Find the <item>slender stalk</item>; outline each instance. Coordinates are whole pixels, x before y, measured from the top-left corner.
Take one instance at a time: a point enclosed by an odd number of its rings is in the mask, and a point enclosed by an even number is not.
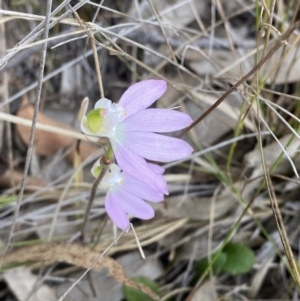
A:
[[[85,214],[84,219],[80,232],[80,241],[83,242],[84,240],[84,235],[85,229],[87,224],[90,211],[94,200],[96,195],[97,189],[99,185],[104,177],[109,167],[109,165],[103,164],[103,166],[101,172],[98,177],[93,184],[91,191],[90,197],[89,198],[88,203]]]
[[[97,189],[104,177],[113,159],[113,151],[111,145],[110,145],[103,157],[101,158],[102,169],[98,177],[93,184],[91,191],[91,192],[86,210],[83,223],[80,232],[80,239],[82,243],[84,240],[84,234],[90,211],[94,200],[96,195]]]

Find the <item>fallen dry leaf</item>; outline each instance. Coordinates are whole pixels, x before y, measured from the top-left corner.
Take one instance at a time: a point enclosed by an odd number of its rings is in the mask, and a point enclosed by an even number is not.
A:
[[[35,134],[34,142],[35,150],[38,155],[45,156],[52,156],[60,149],[66,149],[71,147],[72,149],[65,158],[71,164],[73,163],[76,151],[76,140],[65,136],[36,129]],[[66,130],[70,130],[74,131],[74,128],[66,124],[57,121],[51,118],[40,112],[39,113],[37,118],[37,122],[44,124],[55,126]],[[34,107],[28,102],[27,97],[24,97],[21,107],[17,113],[17,116],[28,119],[32,120],[34,112]],[[81,141],[79,150],[81,159],[83,160],[89,156],[98,149],[89,142]],[[29,144],[30,134],[31,129],[32,128],[17,124],[16,127],[19,134],[23,142],[27,145]]]
[[[12,185],[16,185],[16,186],[20,185],[23,178],[23,172],[22,172],[18,170],[13,170],[13,172],[10,171],[6,160],[1,155],[0,158],[0,189],[4,189],[12,187]],[[44,181],[40,179],[33,177],[27,176],[26,189],[29,190],[33,190],[35,186],[36,187],[41,187],[45,185]]]
[[[193,296],[191,300],[192,301],[203,301],[201,300],[210,301],[214,301],[218,300],[214,283],[213,284],[214,280],[213,279],[211,280],[206,282],[202,285],[201,285]]]
[[[80,281],[79,285],[74,287],[65,297],[63,301],[83,301],[81,300],[96,301],[100,300],[103,301],[124,301],[123,285],[107,276],[106,270],[100,271],[90,271],[89,276],[90,277],[86,277]],[[70,286],[70,282],[67,280],[57,286],[56,291],[56,296],[63,296]],[[81,276],[82,272],[76,272],[68,275],[71,279],[77,279]]]
[[[11,188],[13,184],[17,186],[21,184],[23,177],[23,172],[17,171],[14,170],[12,174],[8,168],[4,173],[0,175],[0,188],[4,189],[9,188]],[[28,176],[27,175],[26,190],[34,190],[35,187],[38,188],[45,186],[45,184],[43,180]]]
[[[76,244],[60,243],[61,244],[53,243],[47,244],[40,244],[20,249],[6,256],[4,264],[19,263],[30,261],[45,261],[48,263],[52,263],[57,261],[75,265],[87,269],[92,267],[93,270],[100,271],[104,268],[108,269],[108,274],[116,280],[124,285],[132,287],[140,290],[154,299],[158,299],[158,297],[152,290],[145,286],[132,281],[127,275],[123,267],[116,261],[109,257],[103,257],[94,265],[95,260],[99,257],[99,253],[86,246]],[[4,257],[0,257],[0,261],[2,261]]]
[[[295,136],[292,141],[293,134],[288,134],[278,139],[281,144],[285,149],[287,153],[294,162],[294,159],[298,157],[298,150],[300,146],[300,141]],[[282,149],[277,141],[273,141],[273,142],[263,148],[264,156],[265,163],[268,168],[272,166],[282,152]],[[254,150],[246,154],[243,159],[244,164],[249,167],[257,167],[262,170],[261,174],[263,174],[261,156],[261,152],[258,143]],[[291,166],[287,159],[286,155],[284,155],[274,171],[276,173],[286,173],[291,167]]]
[[[154,208],[162,213],[164,217],[181,218],[185,218],[187,217],[194,220],[201,220],[205,221],[209,220],[210,216],[212,197],[191,197],[183,198],[183,196],[174,196],[167,199],[165,203],[157,203],[153,204]],[[214,213],[214,218],[219,218],[225,215],[235,207],[237,203],[229,189],[225,189],[217,198]]]
[[[10,289],[17,298],[18,301],[26,301],[34,290],[36,285],[38,282],[38,276],[32,274],[28,268],[23,267],[19,267],[3,272],[3,276]],[[35,301],[53,301],[57,300],[54,290],[48,286],[43,283],[36,291],[33,296],[30,300]]]

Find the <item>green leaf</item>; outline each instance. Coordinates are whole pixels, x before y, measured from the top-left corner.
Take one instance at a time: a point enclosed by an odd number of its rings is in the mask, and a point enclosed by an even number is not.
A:
[[[227,272],[232,275],[236,275],[245,273],[251,270],[255,262],[255,256],[252,250],[246,246],[242,244],[236,243],[229,243],[224,247],[223,252],[227,254],[227,258],[225,263],[222,268],[222,270]]]
[[[227,258],[227,254],[222,252],[219,254],[214,254],[211,256],[211,260],[209,263],[208,257],[203,258],[197,263],[196,268],[196,278],[199,279],[210,265],[211,265],[212,270],[214,275],[216,275],[221,272],[222,268],[225,263]],[[211,264],[211,263],[216,256],[218,256],[217,257],[212,265]]]
[[[97,109],[90,111],[87,116],[87,123],[90,129],[95,133],[97,133],[101,128],[103,118],[101,114],[103,110],[104,109]]]
[[[124,286],[124,294],[126,301],[155,301],[155,300],[151,298],[151,297],[136,289],[128,286]],[[137,277],[132,279],[138,283],[139,283],[143,284],[147,286],[154,292],[157,294],[158,294],[159,288],[158,284],[147,278],[143,277]]]

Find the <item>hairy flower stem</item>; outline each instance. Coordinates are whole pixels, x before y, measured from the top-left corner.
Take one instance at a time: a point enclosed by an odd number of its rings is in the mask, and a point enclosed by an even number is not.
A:
[[[109,165],[113,160],[113,150],[111,144],[109,144],[109,147],[106,152],[102,159],[104,165]]]
[[[81,242],[84,242],[84,234],[89,215],[94,199],[96,195],[97,188],[100,184],[106,173],[112,161],[113,157],[113,153],[111,145],[110,145],[106,152],[101,159],[102,167],[101,171],[99,175],[93,184],[91,191],[90,197],[88,203],[85,214],[83,223],[80,232],[80,236],[79,238]]]

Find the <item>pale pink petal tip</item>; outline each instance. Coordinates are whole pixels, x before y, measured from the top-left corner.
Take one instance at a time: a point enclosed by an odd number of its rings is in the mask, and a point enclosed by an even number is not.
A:
[[[111,139],[111,141],[114,152],[115,157],[118,164],[122,170],[132,177],[147,185],[151,188],[156,191],[164,194],[168,194],[168,189],[167,184],[163,176],[149,168],[148,164],[145,159],[138,155],[133,151],[132,151],[127,147],[122,144],[116,139]]]
[[[189,115],[181,112],[170,109],[146,109],[135,114],[127,118],[120,123],[119,127],[121,131],[138,131],[163,133],[176,131],[185,128],[190,125],[193,121]]]
[[[129,223],[130,225],[129,219],[121,203],[121,199],[120,201],[113,193],[109,192],[108,192],[106,196],[105,203],[105,208],[107,212],[107,213],[116,226],[120,228],[120,229],[124,231],[129,229]]]
[[[130,193],[144,200],[152,202],[158,202],[163,201],[164,197],[165,196],[161,193],[154,190],[147,185],[139,181],[125,173],[123,173],[123,183],[122,188],[129,193]]]
[[[122,189],[120,189],[117,194],[118,194],[118,198],[122,199],[122,205],[125,211],[125,212],[134,217],[136,217],[144,220],[148,220],[154,217],[154,209],[147,203],[140,198]]]
[[[128,117],[129,116],[135,114],[135,113],[145,109],[151,105],[163,95],[167,89],[167,85],[165,81],[161,80],[156,80],[152,79],[150,80],[145,80],[132,85],[125,91],[120,100],[119,103],[125,110]]]
[[[149,160],[163,162],[169,162],[182,159],[187,157],[193,152],[193,148],[189,144],[184,141],[180,139],[162,135],[153,133],[145,132],[127,132],[124,141],[126,144],[125,146],[140,156]]]
[[[154,172],[160,175],[162,175],[165,171],[166,170],[162,167],[156,164],[150,163],[148,163],[148,167]]]

